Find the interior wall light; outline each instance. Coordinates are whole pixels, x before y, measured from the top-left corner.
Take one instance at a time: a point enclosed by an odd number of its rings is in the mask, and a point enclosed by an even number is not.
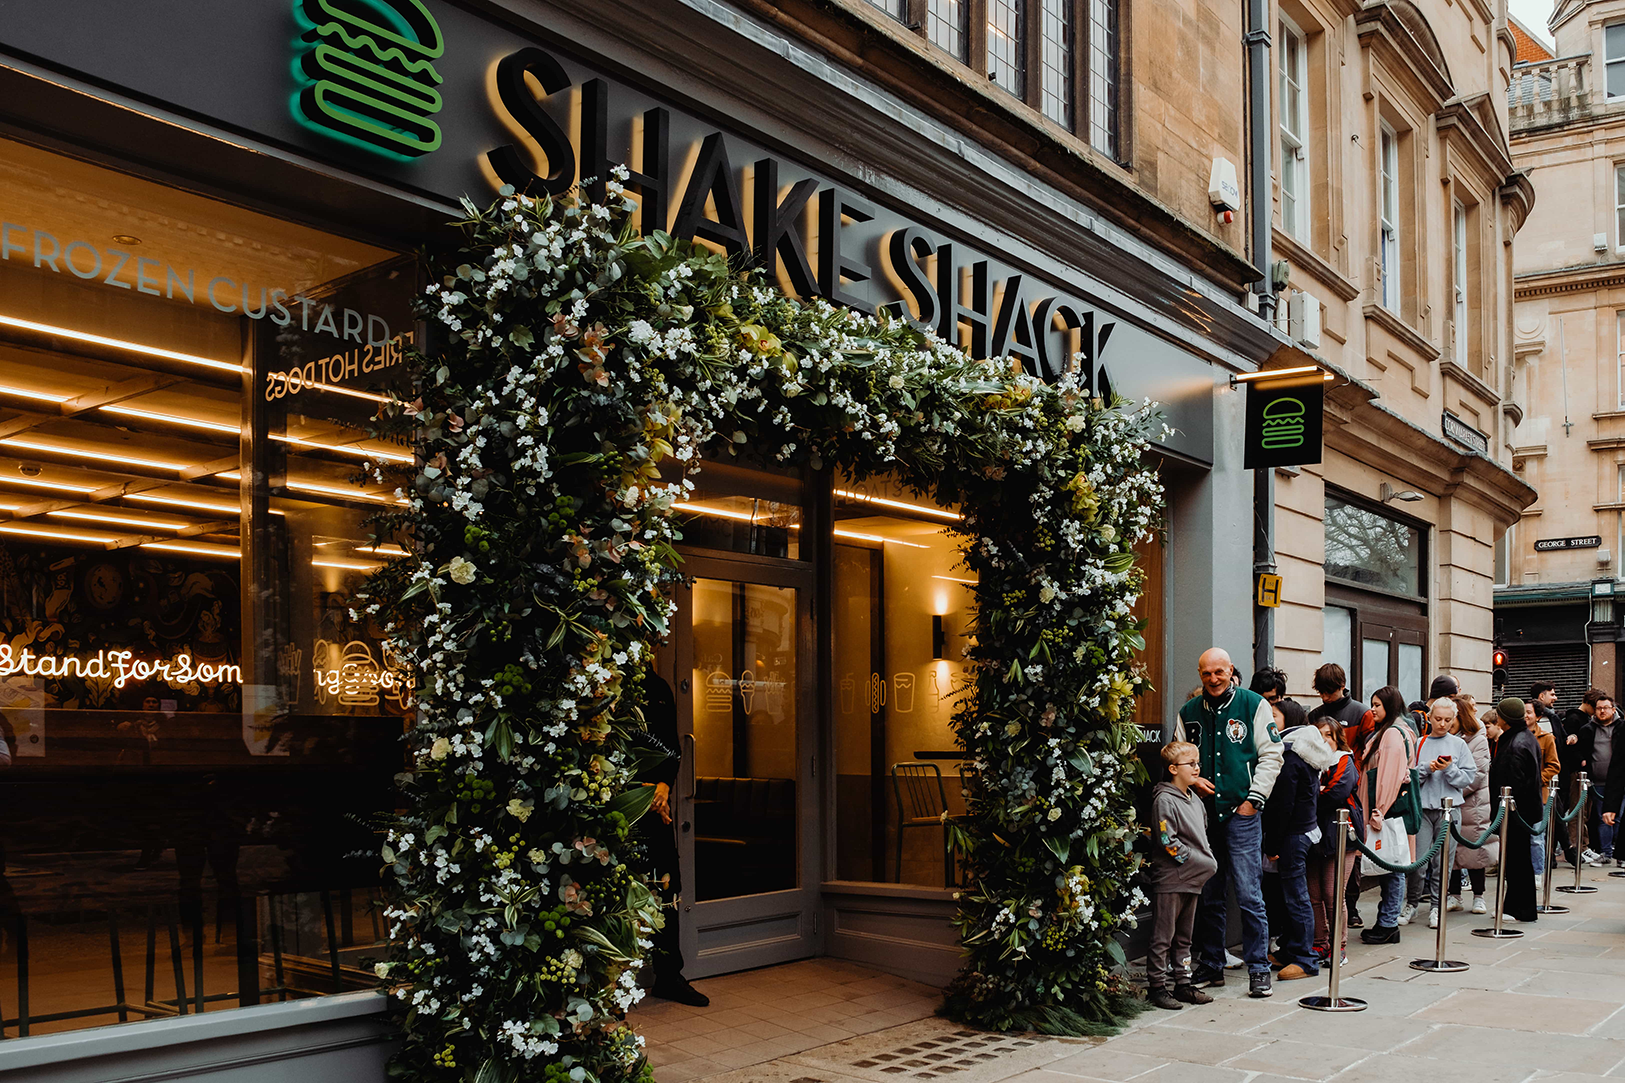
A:
[[[44,538],[53,540],[100,544],[104,545],[109,542],[116,540],[116,536],[103,533],[90,533],[59,531],[9,523],[0,523],[0,533],[21,536]]]
[[[0,439],[0,446],[26,449],[31,451],[65,455],[73,457],[129,465],[169,470],[180,472],[189,468],[190,464],[149,459],[96,449],[45,443],[28,439],[12,437]]]
[[[1385,504],[1395,501],[1408,502],[1414,502],[1424,500],[1424,494],[1411,490],[1396,490],[1390,483],[1384,482],[1380,484],[1379,492],[1380,503]]]
[[[103,523],[145,530],[161,530],[180,531],[192,525],[188,522],[171,522],[129,518],[112,515],[72,510],[60,510],[46,513],[50,517],[64,518],[97,523]]]
[[[237,364],[95,334],[74,329],[44,324],[0,314],[0,326],[13,328],[149,356],[192,364],[217,370],[242,373],[243,367]]]
[[[953,521],[960,521],[963,517],[959,514],[936,507],[862,494],[854,491],[835,489],[834,494],[840,497],[870,504],[927,515],[935,516]]]
[[[312,559],[311,564],[316,567],[331,568],[346,570],[367,571],[376,570],[382,566],[376,563],[356,562],[350,562],[338,560],[316,560]]]
[[[149,493],[124,493],[121,498],[127,501],[131,501],[169,506],[233,516],[239,516],[241,511],[238,505]],[[274,507],[269,509],[272,515],[285,516],[285,512]]]
[[[241,559],[240,549],[221,545],[191,544],[175,542],[148,542],[141,544],[140,548],[185,553],[192,555],[232,559]]]

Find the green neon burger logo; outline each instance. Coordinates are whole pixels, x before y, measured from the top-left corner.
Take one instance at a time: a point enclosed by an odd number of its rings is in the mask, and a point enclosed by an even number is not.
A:
[[[298,87],[292,105],[295,117],[314,130],[382,155],[409,161],[436,150],[441,144],[441,131],[433,119],[443,105],[437,86],[443,81],[432,63],[444,53],[444,43],[438,24],[419,0],[294,0],[295,16],[304,30],[299,42],[307,47],[294,62]]]
[[[1271,402],[1263,409],[1260,430],[1260,446],[1265,449],[1282,449],[1298,447],[1303,444],[1305,437],[1305,406],[1298,398],[1282,397]]]

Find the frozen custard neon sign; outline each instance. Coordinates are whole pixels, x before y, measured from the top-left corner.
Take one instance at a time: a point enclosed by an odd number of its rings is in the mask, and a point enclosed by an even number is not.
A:
[[[328,136],[390,158],[410,161],[436,150],[441,144],[441,130],[433,119],[444,103],[438,88],[442,80],[433,63],[445,50],[440,27],[419,0],[295,0],[294,13],[304,31],[300,40],[307,48],[294,62],[298,86],[291,108],[299,122]]]
[[[38,655],[30,647],[16,648],[10,644],[0,643],[0,677],[16,676],[57,679],[72,677],[112,681],[114,688],[121,689],[130,681],[161,680],[170,685],[241,683],[242,671],[238,664],[213,664],[194,660],[190,654],[182,653],[169,660],[136,658],[133,651],[102,649],[93,654]]]

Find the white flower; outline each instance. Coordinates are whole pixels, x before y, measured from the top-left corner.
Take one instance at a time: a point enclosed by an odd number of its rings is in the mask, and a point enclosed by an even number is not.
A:
[[[1057,807],[1052,807],[1049,811],[1047,815],[1048,820],[1052,822],[1061,818],[1062,814],[1062,810]]]
[[[452,559],[447,569],[453,582],[463,585],[473,582],[477,571],[476,565],[460,555]]]
[[[533,803],[514,798],[508,802],[506,810],[509,814],[524,823],[528,820],[533,811]]]
[[[451,743],[446,737],[442,736],[436,738],[430,750],[431,759],[438,761],[445,759],[451,749]]]
[[[889,378],[888,383],[891,388],[896,389],[901,389],[905,386],[905,381],[902,375],[898,374],[894,374]]]
[[[389,962],[377,962],[374,967],[374,971],[376,976],[382,979],[387,978],[390,966]]]

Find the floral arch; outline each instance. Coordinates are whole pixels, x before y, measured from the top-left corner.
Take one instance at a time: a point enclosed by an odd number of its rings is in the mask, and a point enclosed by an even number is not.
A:
[[[962,515],[963,565],[977,577],[972,684],[952,723],[977,775],[958,834],[970,869],[957,916],[967,957],[944,1011],[975,1026],[1077,1034],[1108,1027],[1133,1008],[1115,935],[1131,919],[1137,734],[1131,706],[1146,682],[1130,661],[1143,642],[1131,609],[1142,583],[1131,547],[1148,538],[1161,509],[1161,486],[1144,460],[1155,414],[1086,398],[1070,376],[1049,386],[1007,364],[978,361],[907,323],[793,299],[700,246],[631,229],[629,199],[611,183],[609,206],[504,195],[485,212],[467,202],[465,260],[429,287],[426,314],[443,341],[415,360],[419,401],[395,407],[393,423],[416,432],[423,454],[403,478],[417,551],[374,576],[367,598],[420,672],[418,722],[408,737],[407,810],[387,830],[391,959],[379,966],[397,1001],[404,1042],[391,1071],[409,1080],[618,1082],[651,1078],[636,1035],[623,1022],[660,904],[643,877],[633,822],[648,808],[650,791],[632,783],[641,736],[641,675],[673,612],[669,589],[683,576],[672,509],[704,455],[754,454],[819,471],[840,467],[859,478],[885,471]]]

